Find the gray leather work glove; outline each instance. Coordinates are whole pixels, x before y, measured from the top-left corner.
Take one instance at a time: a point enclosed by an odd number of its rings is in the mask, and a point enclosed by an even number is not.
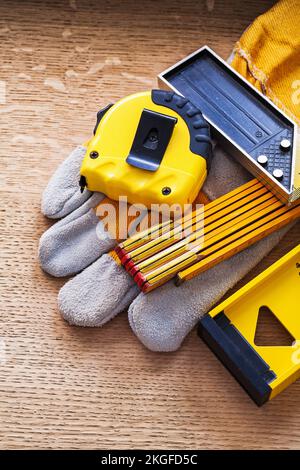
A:
[[[74,325],[94,327],[102,325],[127,308],[130,326],[136,335],[145,346],[154,351],[174,351],[179,347],[185,337],[205,313],[276,245],[289,228],[284,228],[240,253],[178,287],[171,281],[159,288],[147,294],[141,293],[129,274],[107,254],[117,243],[109,237],[95,213],[94,209],[103,198],[104,194],[85,191],[81,195],[78,183],[80,166],[86,149],[80,146],[61,164],[52,177],[43,195],[42,212],[48,217],[61,219],[45,232],[41,238],[39,248],[40,263],[44,271],[58,277],[76,275],[59,290],[58,307],[65,320]],[[237,163],[221,149],[216,146],[211,170],[203,189],[210,199],[216,198],[249,180],[251,176]]]

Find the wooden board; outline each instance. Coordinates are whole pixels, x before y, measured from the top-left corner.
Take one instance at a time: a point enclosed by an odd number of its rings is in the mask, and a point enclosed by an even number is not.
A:
[[[205,43],[209,43],[224,59],[249,22],[273,4],[270,0],[251,0],[247,2],[228,0],[144,2],[124,1],[14,1],[0,3],[0,80],[6,84],[6,104],[0,104],[0,179],[1,183],[0,290],[0,327],[1,347],[5,346],[5,356],[0,365],[0,448],[223,448],[300,448],[300,383],[295,384],[263,409],[257,409],[235,381],[192,331],[180,351],[170,354],[151,353],[140,344],[130,330],[125,313],[101,329],[83,329],[69,326],[60,318],[56,304],[57,292],[64,282],[43,274],[37,264],[36,253],[39,236],[51,225],[39,212],[41,192],[54,169],[74,147],[88,136],[94,124],[96,111],[109,102],[129,93],[154,86],[156,74]],[[275,250],[243,282],[249,279],[299,243],[300,227],[299,223]]]

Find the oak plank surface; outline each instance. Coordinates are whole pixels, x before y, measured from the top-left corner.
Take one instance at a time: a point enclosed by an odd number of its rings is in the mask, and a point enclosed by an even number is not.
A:
[[[234,0],[180,1],[57,1],[13,1],[0,3],[0,169],[0,309],[0,449],[51,448],[215,448],[219,449],[246,448],[300,448],[300,384],[296,383],[272,402],[259,410],[192,331],[178,353],[160,354],[147,351],[131,333],[125,313],[101,329],[83,329],[69,326],[60,318],[56,305],[56,295],[64,280],[54,279],[42,272],[38,266],[36,252],[39,237],[50,224],[39,212],[41,192],[54,169],[76,145],[84,141],[91,131],[97,110],[107,103],[132,92],[155,86],[157,73],[204,44],[209,44],[224,58],[228,57],[234,43],[252,20],[274,3],[269,0],[250,0],[246,2]],[[300,228],[298,223],[278,247],[248,276],[247,281],[299,242]]]

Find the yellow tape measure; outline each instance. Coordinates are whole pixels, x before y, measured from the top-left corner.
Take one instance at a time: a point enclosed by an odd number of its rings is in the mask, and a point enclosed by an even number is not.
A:
[[[211,158],[211,143],[209,126],[204,119],[200,110],[188,100],[170,91],[153,90],[131,95],[99,112],[94,136],[89,143],[80,172],[80,184],[82,191],[86,186],[89,190],[102,192],[112,199],[117,200],[121,196],[126,196],[130,204],[143,204],[148,208],[153,204],[178,204],[193,203],[206,178]]]

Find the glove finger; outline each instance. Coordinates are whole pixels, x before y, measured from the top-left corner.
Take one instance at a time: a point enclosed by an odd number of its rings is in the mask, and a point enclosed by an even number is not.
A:
[[[233,190],[253,178],[244,168],[220,147],[217,144],[214,148],[214,157],[212,161],[211,167],[204,185],[203,190],[210,200],[213,200]]]
[[[116,243],[104,229],[102,224],[96,215],[94,209],[103,197],[100,193],[94,193],[83,205],[63,219],[59,221],[51,227],[42,235],[39,245],[39,257],[41,265],[44,271],[56,277],[62,277],[78,273],[92,263],[104,253],[112,249]]]
[[[191,280],[184,283],[179,287],[175,287],[172,281],[148,294],[141,293],[130,306],[128,313],[130,325],[139,340],[149,349],[155,351],[174,351],[178,349],[185,337],[205,313],[224,296],[227,291],[231,288],[255,266],[280,240],[290,227],[271,235],[258,243]]]
[[[138,295],[139,289],[127,272],[120,266],[108,255],[104,255],[79,274],[65,284],[59,292],[58,301],[59,309],[64,319],[73,325],[94,327],[102,325],[119,313],[125,310],[133,299]]]
[[[65,216],[83,204],[87,199],[91,197],[91,192],[85,189],[83,193],[80,192],[79,183],[79,176],[81,164],[87,148],[79,145],[69,156],[67,159],[62,162],[53,175],[43,193],[41,208],[43,214],[50,218],[60,218]]]

